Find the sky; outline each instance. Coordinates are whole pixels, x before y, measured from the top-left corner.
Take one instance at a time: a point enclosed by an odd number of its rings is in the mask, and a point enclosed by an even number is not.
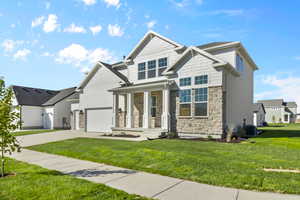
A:
[[[121,60],[122,56],[127,55],[148,30],[153,30],[171,39],[187,46],[219,41],[241,41],[260,69],[255,72],[254,87],[255,99],[283,98],[287,101],[297,101],[300,108],[300,11],[300,1],[293,1],[255,0],[248,1],[232,0],[147,0],[140,1],[132,0],[24,0],[0,0],[0,76],[4,77],[7,85],[18,85],[50,89],[59,89],[77,86],[84,77],[84,73],[92,68],[97,60],[111,63]]]

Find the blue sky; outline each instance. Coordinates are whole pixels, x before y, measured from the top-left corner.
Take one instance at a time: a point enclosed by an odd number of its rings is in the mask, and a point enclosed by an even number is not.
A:
[[[241,41],[260,68],[255,74],[255,99],[276,98],[284,98],[288,100],[296,100],[300,106],[300,22],[299,1],[290,1],[286,4],[281,1],[267,0],[263,1],[259,0],[246,1],[236,0],[162,0],[158,1],[116,0],[25,0],[14,0],[8,1],[2,0],[0,6],[0,76],[4,76],[8,86],[12,84],[53,89],[59,89],[77,85],[83,78],[83,72],[91,68],[96,60],[101,59],[107,62],[118,61],[131,50],[143,35],[150,29],[185,45],[198,45],[209,42],[218,41]]]

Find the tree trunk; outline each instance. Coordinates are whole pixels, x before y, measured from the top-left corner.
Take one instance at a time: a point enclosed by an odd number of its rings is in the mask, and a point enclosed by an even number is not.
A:
[[[1,153],[1,177],[4,177],[4,168],[5,166],[4,161],[5,163],[4,156],[4,147],[3,136],[2,134],[2,138]]]

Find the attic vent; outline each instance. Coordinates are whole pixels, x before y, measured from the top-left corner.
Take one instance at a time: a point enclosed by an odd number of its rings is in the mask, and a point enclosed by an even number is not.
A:
[[[24,88],[21,88],[26,92],[30,92],[28,89]]]

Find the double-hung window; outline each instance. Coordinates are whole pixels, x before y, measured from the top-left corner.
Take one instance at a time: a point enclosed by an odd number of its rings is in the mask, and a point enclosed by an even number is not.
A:
[[[195,90],[195,108],[194,115],[197,116],[207,116],[208,112],[208,94],[208,88],[198,88],[196,89]]]
[[[190,86],[191,84],[191,77],[187,77],[189,78],[181,78],[179,82],[181,83],[179,83],[181,87],[182,86]]]
[[[139,63],[138,66],[138,80],[142,80],[146,78],[146,64],[144,61],[143,63]]]
[[[179,112],[180,116],[191,116],[191,89],[188,89],[184,90],[180,90],[179,95],[180,105]]]
[[[167,58],[160,58],[158,61],[158,68],[159,66],[158,72],[158,76],[162,76],[162,74],[165,70],[167,67],[168,63]]]
[[[157,109],[157,96],[151,96],[151,117],[156,117]]]
[[[148,61],[148,78],[152,78],[156,77],[156,60],[150,60],[152,61]]]
[[[196,76],[195,79],[195,85],[206,84],[208,83],[208,75],[202,75],[200,76]]]

